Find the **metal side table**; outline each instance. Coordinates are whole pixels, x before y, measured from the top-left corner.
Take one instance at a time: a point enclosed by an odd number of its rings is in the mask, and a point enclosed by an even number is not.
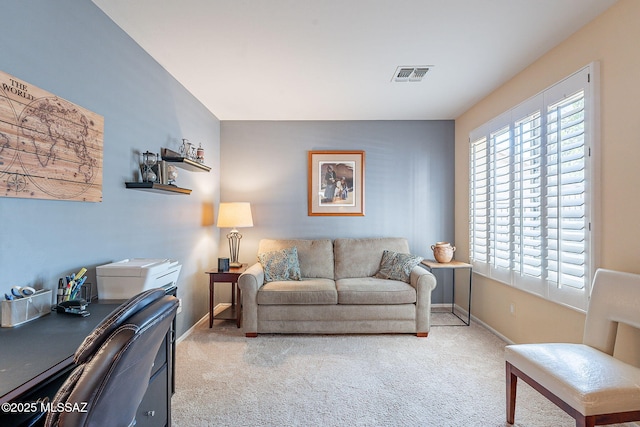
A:
[[[470,323],[471,313],[471,303],[472,281],[472,265],[464,262],[453,260],[448,263],[440,263],[434,260],[424,260],[420,263],[427,268],[433,273],[434,270],[449,269],[452,271],[452,294],[451,313],[457,317],[468,327]],[[466,320],[455,312],[455,269],[469,269],[469,286],[468,301],[467,316]]]

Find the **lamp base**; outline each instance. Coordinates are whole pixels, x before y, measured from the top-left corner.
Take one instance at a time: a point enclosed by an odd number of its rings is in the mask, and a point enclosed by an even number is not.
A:
[[[234,268],[241,267],[242,263],[239,262],[238,259],[240,243],[240,240],[243,236],[234,228],[227,236],[229,242],[230,256],[230,260],[229,267]]]

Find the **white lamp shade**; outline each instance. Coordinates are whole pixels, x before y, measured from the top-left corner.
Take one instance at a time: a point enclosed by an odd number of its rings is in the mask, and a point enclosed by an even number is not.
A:
[[[249,202],[234,202],[230,203],[220,203],[217,222],[217,227],[222,228],[253,227],[253,223],[251,211],[251,207]]]

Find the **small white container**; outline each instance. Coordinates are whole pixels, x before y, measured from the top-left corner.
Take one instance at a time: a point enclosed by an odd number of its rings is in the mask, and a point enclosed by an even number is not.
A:
[[[48,314],[51,312],[52,300],[52,290],[39,290],[31,296],[12,300],[4,300],[0,302],[1,314],[1,327],[13,327]]]

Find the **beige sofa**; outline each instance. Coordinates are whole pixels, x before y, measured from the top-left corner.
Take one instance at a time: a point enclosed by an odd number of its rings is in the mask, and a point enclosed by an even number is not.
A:
[[[408,240],[401,238],[364,238],[360,239],[276,240],[260,240],[258,254],[270,253],[296,247],[301,279],[265,282],[265,272],[260,262],[252,265],[240,277],[238,283],[242,293],[242,327],[247,337],[255,337],[259,333],[311,333],[334,334],[361,333],[414,333],[421,337],[426,337],[430,329],[431,292],[436,287],[436,279],[430,272],[418,265],[411,270],[407,282],[374,277],[380,268],[381,261],[385,250],[403,254],[409,253]]]

